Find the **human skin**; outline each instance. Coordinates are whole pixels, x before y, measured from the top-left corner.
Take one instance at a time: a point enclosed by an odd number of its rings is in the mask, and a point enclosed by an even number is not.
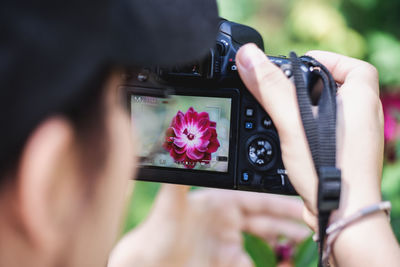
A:
[[[131,135],[128,115],[118,100],[115,89],[120,83],[120,73],[116,71],[99,90],[104,90],[102,98],[104,113],[104,133],[93,132],[92,139],[99,135],[107,139],[99,141],[107,145],[107,154],[102,162],[93,162],[93,157],[87,157],[88,152],[101,153],[98,148],[81,143],[80,134],[69,120],[61,115],[54,115],[42,121],[30,135],[23,149],[15,171],[11,173],[12,177],[3,177],[13,182],[3,183],[0,188],[0,266],[14,267],[27,266],[33,267],[68,266],[80,267],[105,266],[111,249],[119,232],[128,180],[134,175],[135,162],[133,141]]]
[[[331,222],[346,217],[364,207],[381,201],[380,187],[383,147],[383,125],[382,112],[379,96],[378,78],[375,68],[364,62],[332,53],[314,51],[309,54],[328,67],[336,80],[341,86],[338,93],[337,162],[342,171],[343,184],[340,209],[333,214]],[[299,113],[294,86],[275,65],[270,62],[261,50],[250,44],[240,49],[236,60],[242,80],[270,115],[276,125],[281,141],[282,156],[292,182],[306,203],[304,218],[316,232],[316,194],[317,180]],[[183,205],[165,205],[157,203],[152,215],[145,224],[129,237],[121,242],[114,255],[127,265],[135,258],[145,261],[151,258],[135,256],[133,251],[143,254],[134,240],[145,240],[154,235],[161,222],[168,218],[168,222],[162,229],[169,229],[168,233],[176,233],[173,237],[161,238],[165,243],[158,246],[158,252],[168,252],[162,261],[173,266],[187,266],[189,253],[183,248],[187,248],[188,240],[196,240],[196,251],[201,251],[202,256],[193,261],[201,266],[219,266],[220,261],[209,262],[203,259],[212,259],[219,255],[230,255],[213,248],[212,253],[201,246],[210,242],[200,238],[190,229],[204,229],[199,233],[214,232],[215,224],[209,225],[200,223],[205,216],[199,216],[194,205],[190,209],[186,209],[187,201],[183,189],[175,188],[176,192],[168,197],[173,198],[180,194],[180,200],[175,202]],[[386,217],[383,212],[368,217],[344,230],[334,245],[334,256],[337,266],[399,266],[399,248]],[[239,223],[235,226],[222,223],[220,228],[237,236],[240,231],[247,229],[240,227],[240,222],[246,220],[240,216],[234,216],[228,212],[236,210],[229,206],[233,201],[224,201],[224,194],[218,194],[215,201],[210,196],[205,199],[212,202],[201,206],[211,208],[207,211],[213,211],[211,203],[218,201],[226,207],[226,216]],[[230,240],[236,249],[234,261],[222,262],[235,266],[245,266],[249,263],[240,247],[240,238]],[[258,204],[265,207],[277,207],[284,210],[286,205],[277,201],[275,205],[262,205],[260,199],[249,206]],[[212,213],[214,219],[224,219],[220,211],[224,209],[216,209],[220,212]],[[266,221],[259,220],[256,234],[260,235],[261,224],[267,225]],[[127,258],[127,248],[132,248],[133,257]],[[158,261],[152,261],[142,266],[157,266]],[[212,236],[214,243],[219,243],[219,235]],[[246,199],[250,199],[253,194],[247,193]],[[199,228],[191,219],[203,226]],[[170,239],[176,239],[171,247]],[[272,229],[264,228],[266,232]],[[126,266],[116,264],[111,266]],[[169,217],[165,213],[174,215]],[[150,254],[154,255],[153,249]]]
[[[337,95],[337,164],[342,172],[342,186],[340,208],[331,216],[331,221],[335,221],[353,214],[362,208],[381,201],[380,186],[383,161],[383,115],[381,103],[379,99],[379,82],[377,70],[371,65],[365,62],[333,53],[318,51],[312,51],[307,54],[314,57],[328,68],[336,81],[340,86]],[[292,183],[305,202],[306,206],[304,218],[314,230],[318,230],[316,226],[317,217],[316,202],[317,178],[301,121],[294,86],[275,65],[270,62],[262,51],[253,44],[244,45],[239,51],[236,60],[241,78],[247,87],[270,115],[277,128],[281,143],[282,157],[290,179]],[[400,262],[400,249],[385,214],[380,212],[363,219],[342,231],[333,247],[334,260],[338,266],[398,266]]]
[[[88,177],[88,172],[81,169],[93,159],[84,157],[78,132],[67,118],[60,115],[47,118],[32,132],[23,150],[11,183],[2,185],[0,195],[0,266],[28,266],[32,267],[67,266],[105,266],[112,247],[118,234],[128,181],[134,176],[135,158],[135,142],[132,138],[128,115],[119,102],[115,90],[119,83],[120,73],[115,72],[105,85],[104,93],[105,111],[105,137],[108,144],[104,162],[88,165],[97,167],[95,175]],[[165,185],[150,216],[140,227],[129,234],[117,245],[112,255],[109,267],[124,260],[128,266],[187,266],[246,266],[251,264],[241,245],[241,231],[248,231],[269,240],[269,236],[284,234],[296,241],[308,234],[301,225],[295,223],[300,217],[301,203],[297,200],[260,194],[216,190],[188,193],[188,187]],[[314,54],[320,61],[329,67],[338,81],[344,84],[340,89],[341,101],[339,105],[338,163],[343,172],[342,204],[339,211],[333,216],[333,220],[345,216],[366,205],[380,201],[380,175],[382,164],[382,142],[378,142],[382,133],[381,109],[378,97],[376,72],[369,65],[336,55]],[[315,219],[316,178],[298,114],[293,86],[276,67],[269,62],[261,51],[246,46],[239,51],[237,62],[242,79],[272,117],[281,137],[283,157],[291,179],[307,206],[306,220],[312,225]],[[383,214],[376,214],[342,232],[334,247],[335,258],[340,266],[395,266],[399,261],[399,250],[389,225]],[[277,222],[286,226],[280,229],[276,229]],[[289,215],[283,212],[292,210]]]
[[[84,136],[90,134],[89,139],[82,139],[82,133],[63,115],[55,115],[45,119],[32,131],[21,153],[21,157],[10,177],[3,177],[12,182],[0,184],[0,265],[9,267],[20,266],[38,267],[71,266],[77,267],[106,266],[111,251],[119,234],[126,197],[130,192],[129,181],[135,174],[136,158],[135,131],[131,131],[130,119],[125,107],[119,100],[117,92],[121,74],[116,70],[104,85],[101,103],[103,109],[101,121],[105,122],[100,133],[98,126]],[[293,242],[298,242],[309,235],[309,230],[300,222],[303,203],[298,199],[220,190],[201,190],[188,194],[188,187],[165,185],[159,195],[150,217],[137,229],[128,234],[115,249],[109,265],[116,262],[118,267],[127,266],[222,266],[231,263],[241,267],[252,264],[242,245],[241,230],[251,232],[273,243],[282,233]],[[88,157],[88,152],[98,154],[104,157]],[[279,212],[278,203],[283,207],[286,212]],[[105,145],[105,150],[97,148],[100,143]]]
[[[301,223],[303,203],[297,198],[257,193],[210,189],[200,189],[188,193],[189,187],[172,185],[164,185],[157,198],[150,216],[138,227],[126,235],[116,246],[109,261],[109,267],[141,266],[152,267],[164,266],[169,267],[229,267],[249,267],[254,265],[243,247],[242,232],[251,233],[267,241],[272,245],[276,244],[279,237],[284,235],[293,246],[311,234],[309,230]]]

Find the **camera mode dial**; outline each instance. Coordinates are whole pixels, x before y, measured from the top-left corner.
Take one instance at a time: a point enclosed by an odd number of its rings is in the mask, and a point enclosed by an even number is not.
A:
[[[248,159],[252,165],[253,165],[258,169],[266,169],[268,166],[273,160],[275,156],[275,150],[272,141],[265,137],[261,136],[255,138],[251,138],[248,143],[247,149]]]

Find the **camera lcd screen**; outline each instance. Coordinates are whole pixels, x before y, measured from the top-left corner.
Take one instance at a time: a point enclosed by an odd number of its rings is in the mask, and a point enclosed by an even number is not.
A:
[[[132,130],[138,133],[139,154],[141,159],[141,165],[146,166],[172,168],[184,169],[198,171],[228,172],[232,99],[224,97],[215,97],[171,95],[167,98],[132,94],[130,98],[130,106],[132,122]]]

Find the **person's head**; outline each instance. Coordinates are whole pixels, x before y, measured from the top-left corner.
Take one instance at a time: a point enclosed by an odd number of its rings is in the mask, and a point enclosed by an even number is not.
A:
[[[33,4],[29,1],[22,3],[9,0],[2,4],[0,19],[3,28],[0,49],[0,98],[2,130],[0,138],[0,265],[23,266],[28,260],[30,266],[62,265],[75,266],[104,266],[109,252],[118,232],[128,179],[133,178],[135,163],[135,144],[128,116],[118,96],[117,91],[123,68],[130,65],[176,64],[192,60],[204,54],[214,41],[218,21],[216,5],[213,0],[196,3],[189,1],[130,1],[126,0],[89,2],[73,1],[62,4],[50,1]]]

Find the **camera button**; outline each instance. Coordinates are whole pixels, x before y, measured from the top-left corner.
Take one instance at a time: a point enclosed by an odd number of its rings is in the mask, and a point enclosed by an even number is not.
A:
[[[252,176],[251,172],[247,171],[243,171],[241,177],[241,181],[247,183],[251,181],[252,180]]]
[[[253,117],[254,115],[254,109],[252,108],[247,108],[245,112],[246,117]]]
[[[273,124],[271,119],[267,116],[267,117],[264,118],[262,122],[262,125],[267,129],[268,129],[272,128]]]
[[[245,129],[249,130],[253,130],[254,128],[254,123],[252,122],[247,122],[249,121],[245,122]]]
[[[263,167],[270,163],[273,157],[273,150],[272,146],[270,142],[262,138],[257,138],[249,144],[248,151],[248,155],[250,162],[257,166],[258,167]]]
[[[228,67],[228,71],[234,73],[238,72],[237,71],[237,66],[235,61],[231,61],[230,63],[229,61]]]

